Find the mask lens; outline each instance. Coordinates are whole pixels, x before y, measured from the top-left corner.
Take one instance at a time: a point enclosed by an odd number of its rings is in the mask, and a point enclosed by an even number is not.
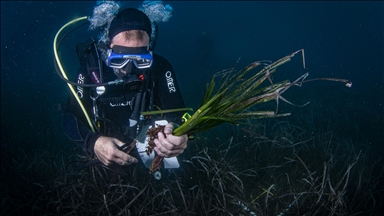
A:
[[[123,58],[114,58],[110,59],[110,65],[108,66],[112,67],[121,68],[125,66],[130,60],[131,59]]]
[[[136,59],[134,60],[133,61],[133,62],[138,69],[139,67],[139,69],[151,67],[153,61],[149,59]]]

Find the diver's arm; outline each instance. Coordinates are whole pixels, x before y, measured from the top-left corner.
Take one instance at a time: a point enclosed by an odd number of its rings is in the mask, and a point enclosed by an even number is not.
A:
[[[157,86],[154,93],[158,95],[157,96],[158,101],[154,102],[159,104],[162,110],[181,108],[185,107],[183,99],[177,81],[176,76],[172,67],[170,63],[164,58],[161,57],[155,60],[159,63],[156,68],[157,76],[155,86]],[[158,135],[158,139],[155,139],[154,142],[156,146],[154,149],[158,155],[165,157],[171,157],[176,156],[182,153],[187,146],[188,138],[186,134],[180,136],[176,136],[172,135],[174,127],[172,123],[166,125],[164,130],[164,134],[160,132]],[[184,112],[177,112],[173,113],[164,114],[164,118],[169,122],[181,124],[181,118]]]
[[[156,55],[157,58],[155,59],[156,63],[155,74],[156,72],[155,87],[155,99],[154,104],[164,110],[180,108],[184,108],[185,106],[184,102],[177,80],[176,75],[172,66],[166,59],[160,56]],[[178,124],[182,124],[181,118],[184,112],[175,112],[169,113],[164,114],[165,119],[169,122],[173,122]]]
[[[96,141],[101,135],[99,133],[92,131],[91,127],[87,123],[87,121],[84,113],[75,97],[71,94],[69,97],[63,116],[63,130],[66,136],[74,142],[85,149],[89,153],[93,155],[94,153],[93,149]],[[89,88],[76,88],[76,92],[82,104],[87,111],[88,115],[90,115],[92,108],[92,102],[89,96]],[[79,71],[77,82],[81,81],[86,84],[88,83],[88,78],[84,74],[82,66]]]
[[[89,153],[93,155],[94,153],[93,149],[96,141],[101,135],[92,130],[79,103],[76,99],[74,95],[70,94],[63,116],[63,130],[67,137],[85,149]],[[82,84],[93,84],[88,74],[87,68],[87,64],[88,60],[86,56],[91,56],[92,48],[91,50],[93,40],[89,39],[86,43],[80,43],[76,45],[76,50],[80,65],[75,82]],[[90,97],[90,90],[88,87],[74,86],[76,94],[80,101],[83,106],[92,120],[92,101]]]
[[[93,149],[96,141],[101,135],[92,130],[79,103],[76,99],[74,95],[70,94],[63,116],[63,130],[67,137],[93,155],[94,153]],[[93,84],[88,74],[87,65],[91,58],[90,57],[96,56],[92,53],[96,50],[92,49],[93,47],[94,39],[90,38],[84,43],[81,42],[77,44],[76,49],[77,56],[79,60],[79,65],[80,65],[75,82],[82,84]],[[88,87],[74,86],[75,91],[78,98],[88,114],[88,115],[92,115],[92,101],[90,97],[90,90]],[[94,116],[90,116],[91,119]]]

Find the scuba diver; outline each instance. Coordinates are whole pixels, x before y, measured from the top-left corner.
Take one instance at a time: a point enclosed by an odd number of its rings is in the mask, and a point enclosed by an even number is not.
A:
[[[133,8],[127,8],[120,11],[110,19],[109,23],[105,26],[104,36],[98,41],[92,38],[83,43],[79,43],[76,48],[77,53],[80,63],[80,68],[75,82],[65,81],[73,85],[75,93],[69,97],[63,116],[63,129],[67,137],[85,149],[87,153],[97,157],[99,162],[107,166],[114,164],[125,166],[138,162],[139,157],[148,168],[152,157],[146,153],[146,129],[160,125],[165,125],[164,133],[160,132],[155,140],[155,152],[159,155],[165,157],[165,168],[175,168],[179,166],[176,156],[182,153],[187,146],[188,135],[176,136],[172,135],[173,127],[183,123],[183,116],[185,108],[184,103],[172,65],[164,57],[153,53],[154,35],[153,23],[143,11]],[[177,111],[154,115],[143,115],[146,112],[177,109]]]

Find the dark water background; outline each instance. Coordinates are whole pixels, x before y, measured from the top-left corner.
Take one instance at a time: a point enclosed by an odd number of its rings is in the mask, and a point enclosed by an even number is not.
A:
[[[314,1],[282,2],[234,2],[230,1],[194,2],[168,1],[174,10],[173,16],[169,22],[160,24],[156,52],[166,57],[174,66],[187,106],[197,108],[205,86],[215,72],[234,66],[239,58],[238,68],[258,60],[276,60],[299,49],[305,49],[306,69],[302,69],[301,54],[296,57],[279,71],[276,79],[295,79],[305,72],[309,72],[310,78],[327,77],[347,79],[353,82],[352,88],[347,88],[341,83],[319,81],[305,84],[302,88],[287,92],[286,98],[295,103],[301,104],[312,101],[306,108],[320,113],[331,105],[334,113],[346,114],[345,122],[339,123],[341,127],[355,125],[356,131],[340,129],[340,133],[356,142],[363,142],[374,150],[370,157],[378,158],[382,156],[384,147],[384,23],[384,3],[377,1],[362,1],[318,2]],[[67,22],[78,17],[91,15],[95,2],[77,1],[62,2],[36,1],[15,2],[11,1],[1,1],[1,139],[2,163],[20,160],[20,153],[32,159],[42,143],[49,141],[49,149],[72,149],[74,145],[63,135],[61,127],[61,111],[55,111],[58,103],[65,103],[69,93],[67,86],[55,73],[53,61],[53,39],[59,28]],[[76,42],[86,39],[90,36],[97,36],[97,32],[89,31],[84,27],[75,31],[64,40],[59,51],[69,77],[74,77],[78,66],[75,50]],[[283,106],[288,111],[293,111],[291,115],[301,115],[301,110],[290,106]],[[123,7],[138,7],[142,2],[123,2]],[[2,175],[13,175],[12,167],[3,166]],[[24,178],[19,174],[14,174],[14,178]],[[7,188],[7,182],[2,186],[2,191]],[[2,201],[7,200],[2,195]]]

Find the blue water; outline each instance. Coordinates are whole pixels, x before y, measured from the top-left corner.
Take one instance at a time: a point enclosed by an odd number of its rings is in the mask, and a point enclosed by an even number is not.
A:
[[[281,78],[295,79],[305,72],[309,72],[311,78],[329,77],[345,79],[353,82],[352,88],[345,87],[343,83],[319,81],[307,84],[298,95],[288,94],[287,98],[300,104],[310,101],[319,106],[307,109],[319,112],[331,105],[336,113],[349,113],[350,118],[340,125],[354,125],[362,136],[353,141],[367,144],[376,151],[371,157],[381,157],[384,147],[384,2],[367,2],[360,1],[320,2],[309,1],[285,2],[252,2],[213,1],[209,2],[188,2],[168,1],[175,11],[170,21],[159,25],[159,36],[155,52],[164,56],[171,62],[176,72],[187,106],[197,108],[205,85],[215,72],[234,66],[239,59],[238,68],[258,60],[275,60],[301,49],[305,50],[306,69],[302,68],[301,55],[297,55],[281,72]],[[68,87],[56,74],[53,62],[53,39],[60,27],[74,18],[91,15],[95,1],[41,2],[27,1],[21,2],[1,1],[1,146],[3,163],[21,155],[13,149],[24,149],[25,157],[34,158],[33,152],[39,150],[39,143],[48,142],[53,149],[70,149],[75,146],[63,134],[61,128],[61,114],[58,104],[65,103],[69,93]],[[69,77],[75,76],[78,65],[75,48],[77,42],[99,34],[84,27],[73,32],[61,43],[60,52]],[[124,2],[122,7],[138,7],[142,2]],[[344,137],[354,137],[356,131],[340,131]],[[5,172],[12,172],[12,165],[2,168],[2,176]],[[293,115],[300,115],[300,109],[295,108]]]

